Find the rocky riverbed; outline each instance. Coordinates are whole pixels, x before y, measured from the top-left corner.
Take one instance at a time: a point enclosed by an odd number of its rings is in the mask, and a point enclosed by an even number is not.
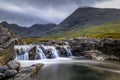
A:
[[[21,67],[20,63],[16,61],[10,61],[6,64],[8,65],[0,66],[0,80],[24,80],[28,79],[34,75],[37,74],[37,73],[41,68],[43,65],[43,64],[38,63],[40,64],[35,64],[28,67]]]
[[[79,58],[78,56],[83,56],[87,59],[100,61],[109,60],[115,60],[119,62],[120,60],[120,40],[114,39],[101,39],[103,40],[96,39],[84,38],[86,37],[82,38],[78,38],[70,40],[58,41],[56,41],[40,42],[33,43],[32,45],[37,45],[33,47],[32,47],[27,54],[29,54],[29,59],[27,60],[42,59],[38,57],[35,57],[36,53],[36,48],[38,51],[37,50],[38,54],[42,49],[41,49],[42,47],[44,48],[43,53],[45,56],[45,58],[43,59],[50,58],[48,59],[55,58],[59,58],[59,55],[60,55],[63,57],[73,56],[77,56]],[[0,26],[0,80],[4,80],[8,79],[9,80],[27,80],[25,79],[31,80],[34,78],[30,78],[35,74],[38,73],[43,65],[44,64],[39,63],[37,64],[31,65],[28,67],[21,67],[20,63],[15,61],[13,61],[15,57],[16,53],[14,51],[14,47],[15,45],[19,45],[21,44],[18,38],[7,29]],[[21,52],[17,51],[20,56],[21,54]],[[58,49],[59,53],[59,54],[57,52]],[[23,50],[22,55],[24,52]],[[55,55],[53,56],[52,54],[53,54]],[[43,45],[45,46],[41,46],[42,45]],[[20,51],[22,51],[21,49]],[[53,53],[54,51],[55,53]],[[56,55],[54,54],[58,54]]]
[[[119,61],[120,59],[120,40],[118,39],[112,39],[108,38],[104,39],[94,39],[83,37],[82,38],[78,38],[69,40],[61,41],[54,41],[56,40],[45,42],[38,42],[33,44],[38,45],[42,45],[40,44],[45,45],[54,46],[60,53],[61,54],[65,54],[64,50],[65,49],[60,46],[64,46],[67,45],[68,47],[71,51],[73,56],[84,56],[89,59],[99,60],[103,61],[104,60],[115,60]],[[35,54],[34,51],[35,53],[35,48],[32,48],[30,52],[34,54]]]
[[[96,59],[101,57],[104,59],[115,60],[119,60],[120,58],[120,40],[111,39],[107,38],[109,39],[103,39],[101,40],[97,39],[83,38],[77,38],[79,39],[70,40],[69,43],[70,46],[73,53],[73,54],[78,56],[79,55],[86,56],[92,59],[94,59],[96,56]]]

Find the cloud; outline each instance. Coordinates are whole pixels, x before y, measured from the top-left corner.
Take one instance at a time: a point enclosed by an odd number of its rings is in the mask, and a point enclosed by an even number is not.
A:
[[[99,3],[96,4],[95,7],[104,8],[116,8],[120,9],[120,0],[112,0],[108,1]]]
[[[20,25],[29,26],[35,23],[43,23],[41,24],[50,23],[57,23],[57,24],[61,22],[63,20],[68,16],[75,10],[79,7],[88,6],[98,6],[98,7],[103,4],[102,2],[107,0],[0,0],[0,21],[10,21],[8,22],[16,23]]]

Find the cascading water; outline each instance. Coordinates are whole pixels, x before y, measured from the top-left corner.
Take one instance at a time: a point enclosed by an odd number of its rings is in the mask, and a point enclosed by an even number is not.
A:
[[[28,52],[25,52],[25,53],[18,56],[19,55],[16,55],[15,60],[28,60],[29,59],[28,54]]]
[[[61,53],[59,49],[55,49],[57,48],[53,46],[39,45],[16,45],[14,48],[16,53],[15,54],[15,60],[37,60],[41,59],[54,58],[59,58],[59,54],[60,56],[62,52]],[[70,49],[69,50],[69,46],[62,46],[62,47],[65,52],[63,56],[62,56],[63,58],[66,54],[67,56],[65,57],[68,57],[72,56],[72,53]],[[34,48],[34,52],[33,50]]]
[[[63,46],[63,48],[64,48],[66,52],[68,57],[72,56],[72,52],[71,51],[68,47],[69,46]]]
[[[29,60],[29,51],[33,47],[33,45],[16,45],[16,46],[14,46],[14,50],[17,51],[15,54],[15,60]],[[17,52],[19,52],[17,53]],[[19,53],[19,54],[18,54]]]
[[[44,53],[40,47],[41,46],[36,46],[36,53],[39,54],[35,56],[35,59],[46,59],[46,57]]]
[[[50,50],[51,54],[52,54],[51,57],[54,58],[58,58],[59,57],[58,52],[54,46],[46,46],[42,45],[42,47],[46,50]]]
[[[51,50],[52,54],[53,59],[54,58],[58,58],[59,57],[58,52],[55,48],[56,47],[51,46],[53,47],[49,47],[53,50]]]

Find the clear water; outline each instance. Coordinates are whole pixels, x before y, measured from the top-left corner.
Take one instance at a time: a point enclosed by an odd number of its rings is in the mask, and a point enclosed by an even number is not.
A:
[[[39,54],[34,57],[36,57],[36,61],[38,56],[39,58],[37,59],[46,59],[46,57],[44,53],[40,47],[38,46],[36,46],[37,50],[36,48],[36,53]]]
[[[56,65],[52,65],[48,67],[42,69],[39,73],[39,75],[35,76],[37,79],[44,80],[120,80],[120,76],[119,76],[120,74],[119,73],[115,73],[113,72],[100,69],[96,69],[89,67],[81,65],[75,64],[54,64]]]
[[[43,68],[40,70],[38,74],[32,77],[31,76],[31,80],[120,80],[120,64],[118,63],[112,62],[114,63],[110,62],[101,62],[89,60],[79,60],[67,58],[57,58],[59,59],[55,59],[47,60],[49,59],[44,60],[30,61],[20,61],[23,67],[38,63],[43,63],[45,64]]]

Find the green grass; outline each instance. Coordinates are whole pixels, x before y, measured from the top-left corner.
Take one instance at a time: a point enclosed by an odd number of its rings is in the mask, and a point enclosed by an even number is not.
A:
[[[77,30],[73,32],[70,36],[71,37],[75,37],[86,36],[92,38],[111,38],[120,39],[120,21],[116,22],[114,22],[105,24],[103,25],[90,27],[85,29],[80,30],[80,29]]]
[[[107,38],[120,39],[120,21],[116,21],[116,22],[107,23],[102,25],[96,26],[92,26],[87,28],[81,29],[82,28],[77,28],[72,30],[64,31],[59,32],[61,33],[48,34],[50,35],[46,37],[36,38],[23,39],[23,41],[27,42],[28,43],[38,42],[52,40],[64,40],[72,38],[81,37],[85,36],[91,38],[96,38],[100,39]]]
[[[65,40],[62,38],[26,38],[21,40],[23,41],[21,42],[26,42],[26,44],[30,44],[36,42],[47,42],[51,40],[55,40],[58,41]]]
[[[49,37],[53,36],[57,38],[59,35],[59,38],[66,38],[64,39],[68,38],[66,39],[72,38],[81,37],[85,36],[91,38],[97,38],[102,39],[100,38],[104,39],[102,38],[107,38],[120,39],[120,21],[115,21],[117,22],[113,22],[102,25],[97,26],[93,26],[86,28],[83,29],[79,28],[74,29],[74,30],[62,32],[61,34],[54,34],[56,35],[53,34],[50,36]]]

